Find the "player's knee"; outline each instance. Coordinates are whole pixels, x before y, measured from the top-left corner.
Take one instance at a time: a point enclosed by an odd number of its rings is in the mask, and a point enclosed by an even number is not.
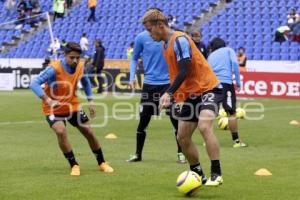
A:
[[[177,134],[177,136],[176,137],[179,144],[186,144],[188,142],[188,138],[184,136],[181,134]]]
[[[207,123],[200,123],[198,126],[199,131],[203,134],[207,134],[211,129],[212,127]]]
[[[85,128],[82,132],[83,135],[87,137],[93,137],[94,135],[94,134],[91,128]]]
[[[60,138],[62,138],[66,137],[66,128],[64,127],[59,127],[61,128],[56,128],[55,131],[56,135]]]

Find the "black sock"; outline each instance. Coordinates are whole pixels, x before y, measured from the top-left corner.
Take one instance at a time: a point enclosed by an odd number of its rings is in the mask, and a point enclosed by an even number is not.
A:
[[[99,165],[104,162],[105,162],[102,150],[100,147],[98,150],[93,150],[93,152],[97,160],[98,164]]]
[[[146,132],[142,131],[144,132],[137,132],[136,139],[137,140],[136,147],[136,155],[139,157],[143,156],[142,155],[143,148],[146,136]]]
[[[67,159],[71,167],[71,169],[74,165],[78,165],[78,164],[73,153],[73,151],[71,151],[67,153],[64,153],[65,158]]]
[[[197,172],[196,173],[200,176],[204,175],[203,174],[203,171],[201,167],[200,163],[199,163],[195,165],[190,165],[190,167],[191,171]]]
[[[230,133],[232,134],[232,140],[235,141],[240,142],[238,141],[239,139],[238,132],[234,132]]]
[[[151,115],[141,115],[140,118],[139,124],[137,129],[136,140],[136,155],[141,158],[142,157],[142,153],[146,136],[146,134],[145,130],[147,127],[151,119]]]
[[[178,120],[174,119],[171,115],[173,114],[171,112],[170,115],[170,119],[174,129],[175,129],[175,133],[174,131],[175,135],[175,137],[177,145],[177,153],[181,153],[182,151],[182,150],[178,142],[177,137],[178,124]]]
[[[220,162],[219,160],[211,160],[211,174],[214,174],[221,175],[221,171]]]

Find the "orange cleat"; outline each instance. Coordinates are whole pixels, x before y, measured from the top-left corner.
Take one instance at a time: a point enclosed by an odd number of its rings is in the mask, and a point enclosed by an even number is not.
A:
[[[106,162],[104,162],[100,164],[99,167],[100,171],[102,171],[107,173],[111,173],[115,170]]]
[[[74,165],[71,169],[71,171],[70,175],[73,176],[79,176],[80,174],[80,166],[79,165]]]

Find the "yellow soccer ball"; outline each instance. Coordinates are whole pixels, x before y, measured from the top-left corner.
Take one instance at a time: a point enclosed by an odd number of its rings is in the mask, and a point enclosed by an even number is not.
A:
[[[228,121],[228,117],[221,117],[218,121],[218,127],[223,130],[227,130],[229,126]]]
[[[242,108],[237,108],[236,111],[236,116],[238,119],[242,119],[246,117],[246,111]]]
[[[177,188],[179,192],[187,196],[191,196],[196,194],[199,190],[202,184],[202,179],[196,172],[190,171],[184,171],[178,176],[177,181]]]
[[[222,108],[220,110],[219,109],[218,118],[227,117],[227,115],[226,111]]]

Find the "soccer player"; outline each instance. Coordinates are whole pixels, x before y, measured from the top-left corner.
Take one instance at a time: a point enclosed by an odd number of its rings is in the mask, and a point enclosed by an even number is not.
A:
[[[130,67],[130,84],[133,89],[136,83],[135,79],[136,67],[138,63],[138,59],[142,57],[143,66],[144,70],[144,82],[141,97],[140,114],[140,118],[139,123],[137,128],[136,139],[136,151],[135,155],[131,155],[127,162],[136,162],[142,160],[142,155],[143,147],[145,142],[146,134],[146,129],[151,119],[151,115],[159,115],[159,108],[158,110],[160,96],[169,88],[170,78],[169,80],[168,68],[163,55],[161,42],[155,42],[150,36],[149,31],[144,31],[136,36],[134,44],[133,56],[131,60]],[[177,147],[177,163],[186,163],[186,159],[176,139]],[[177,134],[178,121],[172,117],[171,113],[167,113],[170,114],[170,119],[175,130],[175,139]],[[156,8],[152,8],[149,10],[156,10]]]
[[[95,155],[99,166],[99,170],[108,173],[113,172],[113,168],[106,163],[99,143],[95,135],[90,126],[89,119],[83,110],[76,95],[77,84],[80,79],[89,103],[90,118],[94,118],[96,114],[92,96],[91,84],[87,76],[84,76],[84,61],[79,59],[82,52],[79,44],[72,42],[68,42],[64,51],[64,59],[54,61],[32,81],[30,87],[36,95],[42,99],[42,109],[48,123],[51,128],[55,133],[57,137],[59,146],[65,157],[68,161],[71,167],[71,175],[76,176],[80,176],[80,168],[78,163],[75,158],[71,145],[67,137],[66,120],[73,126],[76,127],[87,140],[92,151]],[[45,83],[44,90],[40,87]]]
[[[192,39],[195,43],[197,47],[204,57],[207,59],[208,54],[206,46],[201,40],[202,38],[202,33],[199,31],[194,31],[191,33]]]
[[[160,107],[165,108],[171,104],[171,98],[174,98],[178,106],[180,106],[180,110],[177,115],[179,120],[177,139],[190,165],[190,169],[202,176],[202,182],[209,186],[219,186],[223,181],[219,157],[219,145],[218,140],[214,134],[213,129],[213,124],[218,107],[218,97],[221,93],[221,90],[217,88],[220,84],[208,63],[196,46],[192,39],[182,32],[171,30],[168,25],[166,16],[161,12],[155,10],[151,10],[146,12],[142,19],[143,24],[149,32],[152,38],[156,41],[164,41],[164,56],[169,67],[171,85],[163,95],[160,100]],[[206,149],[211,162],[211,176],[207,181],[200,164],[198,152],[196,146],[192,140],[192,135],[197,126],[206,144]]]
[[[95,51],[93,61],[94,68],[96,69],[97,78],[98,84],[98,88],[97,93],[99,93],[99,94],[103,92],[103,79],[101,75],[102,71],[104,67],[105,59],[105,49],[103,45],[101,40],[100,39],[96,39],[95,42]]]
[[[240,88],[240,76],[239,67],[236,54],[232,48],[226,47],[226,43],[223,39],[216,37],[211,41],[209,45],[211,50],[211,52],[208,58],[208,61],[216,75],[221,82],[223,90],[223,96],[222,105],[224,109],[229,117],[229,121],[228,122],[230,131],[232,135],[233,145],[234,148],[246,147],[247,145],[239,140],[238,129],[238,124],[236,116],[236,97],[235,90],[232,78],[234,73],[237,87],[238,91]]]

